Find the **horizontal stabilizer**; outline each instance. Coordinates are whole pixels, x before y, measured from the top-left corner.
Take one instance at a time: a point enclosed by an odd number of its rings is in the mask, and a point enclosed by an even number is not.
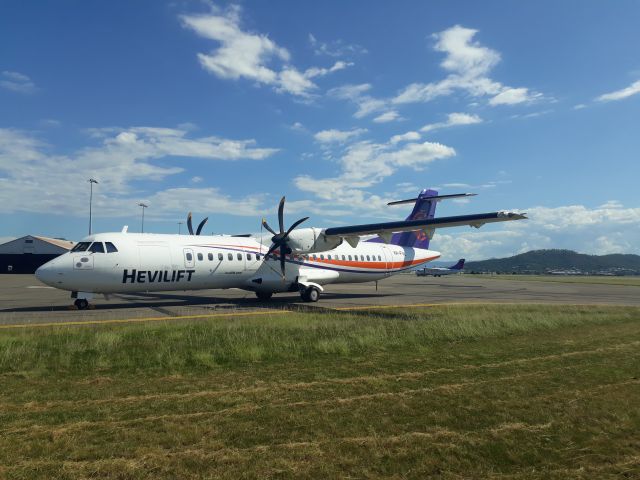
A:
[[[452,194],[444,195],[430,196],[426,198],[430,201],[434,200],[437,201],[451,199],[474,196],[478,195],[474,193],[462,193],[460,194]],[[395,205],[414,203],[420,199],[420,197],[416,197],[418,198],[414,198],[403,200],[393,201],[386,204],[390,206]]]
[[[375,234],[379,234],[387,232],[404,232],[422,230],[433,230],[439,228],[444,228],[468,225],[478,228],[486,223],[490,223],[526,219],[526,215],[519,213],[502,211],[498,212],[425,219],[399,221],[340,227],[330,227],[323,232],[327,236],[338,236],[342,237],[353,236],[359,236]]]

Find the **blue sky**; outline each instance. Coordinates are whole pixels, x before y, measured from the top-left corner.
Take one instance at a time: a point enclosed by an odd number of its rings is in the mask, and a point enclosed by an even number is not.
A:
[[[640,6],[636,1],[438,2],[157,2],[29,2],[6,0],[0,4],[0,239],[33,234],[79,239],[87,233],[89,176],[99,180],[94,192],[94,231],[140,229],[140,200],[149,203],[144,230],[172,234],[191,209],[196,219],[210,217],[205,233],[257,232],[262,215],[273,218],[280,195],[286,195],[288,220],[311,215],[310,226],[333,226],[405,217],[407,208],[385,206],[386,201],[414,196],[421,188],[435,187],[443,193],[478,192],[470,202],[440,203],[438,214],[447,215],[511,209],[529,212],[530,221],[472,229],[451,229],[437,234],[432,245],[448,259],[504,256],[535,248],[570,248],[587,253],[640,252],[640,205],[638,192],[640,133],[640,32],[637,28]]]

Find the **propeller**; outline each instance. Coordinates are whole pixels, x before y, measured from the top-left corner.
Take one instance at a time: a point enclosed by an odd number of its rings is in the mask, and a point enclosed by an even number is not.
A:
[[[267,253],[266,257],[279,248],[280,252],[280,264],[283,279],[285,276],[285,255],[291,253],[291,250],[287,243],[288,238],[291,232],[298,226],[310,217],[305,217],[298,220],[290,226],[288,230],[284,231],[284,220],[283,215],[285,200],[284,195],[279,202],[278,212],[279,232],[274,231],[268,224],[265,219],[262,220],[262,224],[264,228],[273,234],[272,240],[272,244]]]
[[[188,214],[187,220],[187,224],[188,230],[190,235],[194,235],[194,233],[192,223],[192,215],[190,211]],[[196,230],[195,235],[200,235],[203,228],[208,219],[208,217],[205,218],[205,219],[201,221]]]

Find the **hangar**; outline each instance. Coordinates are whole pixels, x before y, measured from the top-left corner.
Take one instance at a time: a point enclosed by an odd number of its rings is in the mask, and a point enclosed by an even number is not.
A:
[[[63,239],[27,235],[5,243],[0,244],[0,273],[31,274],[40,266],[58,256],[69,251],[73,247],[74,242]]]

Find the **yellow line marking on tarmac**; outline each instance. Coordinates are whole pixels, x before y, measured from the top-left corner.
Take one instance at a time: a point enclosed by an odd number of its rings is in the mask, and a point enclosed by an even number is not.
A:
[[[164,317],[147,317],[119,319],[95,320],[77,321],[38,323],[12,324],[0,325],[0,329],[40,327],[65,326],[91,325],[96,324],[108,324],[131,323],[162,321],[169,321],[189,319],[221,317],[246,316],[254,316],[278,313],[291,313],[290,311],[284,310],[278,310],[272,309],[265,311],[257,311],[217,314],[208,314],[188,315],[173,317],[166,316]]]

